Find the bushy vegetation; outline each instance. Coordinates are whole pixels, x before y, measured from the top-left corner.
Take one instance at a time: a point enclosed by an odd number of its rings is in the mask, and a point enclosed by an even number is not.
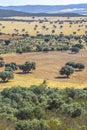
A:
[[[77,47],[72,47],[71,50],[72,53],[77,53],[81,50]]]
[[[32,86],[29,88],[21,87],[17,87],[7,88],[3,90],[0,90],[0,130],[82,130],[86,130],[87,128],[87,89],[85,88],[81,90],[79,89],[68,88],[61,90],[57,88],[52,89],[48,87],[47,89],[46,85],[46,81],[44,81],[41,85],[37,86]],[[40,24],[44,22],[48,22],[52,25],[51,34],[44,35],[37,29],[38,25],[34,25],[34,31],[36,31],[37,36],[30,36],[28,32],[24,27],[21,31],[21,35],[18,29],[14,28],[14,32],[11,36],[21,36],[21,38],[15,39],[6,39],[0,40],[0,54],[7,53],[15,53],[19,54],[31,52],[38,52],[59,51],[63,52],[68,50],[73,53],[78,53],[81,49],[85,49],[87,46],[87,32],[83,35],[76,36],[77,32],[75,29],[70,35],[64,35],[62,31],[62,28],[64,28],[63,24],[64,22],[68,22],[71,28],[72,24],[76,24],[82,22],[87,22],[87,21],[81,21],[81,20],[74,21],[68,20],[70,19],[64,21],[60,20],[59,21],[49,22],[45,17],[45,20],[38,20],[39,25]],[[0,59],[0,67],[4,67],[4,70],[0,72],[0,82],[5,83],[14,78],[14,72],[18,69],[22,71],[24,73],[28,73],[32,70],[36,70],[36,63],[27,61],[23,64],[17,65],[17,64],[13,62],[5,64],[4,60],[1,56]],[[69,79],[70,75],[77,71],[77,70],[81,71],[81,70],[85,69],[85,65],[82,63],[71,62],[67,62],[59,71],[61,75],[65,75]],[[60,25],[59,28],[61,31],[61,33],[57,35],[55,32],[57,27],[54,23],[58,23]],[[31,21],[29,20],[19,20],[17,21],[28,22],[34,22],[34,16]],[[50,29],[44,25],[43,27],[42,25],[42,30],[46,31]],[[5,26],[0,25],[4,30]],[[12,22],[16,21],[17,20],[13,19]],[[0,31],[0,35],[3,35],[2,31],[1,33]],[[9,20],[7,19],[3,19],[7,21]],[[77,30],[80,31],[80,29]]]
[[[3,67],[4,65],[4,61],[2,57],[0,57],[0,67]]]
[[[44,83],[39,86],[33,86],[29,88],[19,87],[13,87],[9,89],[7,88],[0,92],[0,116],[1,120],[0,125],[0,129],[4,128],[4,130],[6,129],[13,130],[13,129],[18,130],[70,130],[68,129],[77,130],[83,130],[83,128],[86,130],[87,128],[86,122],[87,118],[87,104],[86,106],[87,100],[87,90],[85,89],[81,90],[79,89],[67,88],[63,90],[59,90],[58,88],[52,88],[54,89],[48,88],[45,87]]]
[[[67,62],[66,65],[71,66],[75,69],[82,70],[85,68],[85,65],[82,63],[71,62]]]
[[[36,64],[37,63],[33,62],[26,61],[24,64],[20,65],[19,64],[19,69],[23,71],[24,72],[30,72],[31,70],[35,70],[36,68]]]
[[[1,56],[0,59],[2,64],[3,62],[3,66],[1,63],[2,66],[0,67],[3,67],[5,65],[4,71],[0,71],[0,77],[1,81],[3,81],[5,83],[9,81],[9,80],[14,78],[14,73],[12,73],[18,69],[22,70],[24,74],[25,73],[27,72],[28,74],[31,70],[35,70],[36,68],[36,64],[37,63],[33,62],[26,61],[24,64],[18,65],[14,62],[9,63],[5,64],[4,61],[4,60]]]
[[[14,71],[18,69],[18,65],[16,63],[12,62],[10,63],[5,64],[5,69],[9,68],[9,67]]]
[[[12,53],[12,52],[20,54],[24,53],[33,52],[48,51],[65,51],[69,50],[74,53],[76,53],[80,51],[80,49],[82,49],[86,48],[86,41],[87,37],[86,35],[84,36],[77,36],[69,35],[71,36],[66,36],[62,34],[58,35],[45,35],[39,34],[36,36],[23,36],[23,38],[19,39],[5,40],[1,40],[0,43],[0,54],[5,53]],[[80,39],[84,40],[83,41],[83,43],[80,43]],[[74,42],[75,40],[75,44]]]
[[[66,75],[68,79],[70,75],[74,73],[74,70],[72,66],[66,65],[67,66],[62,67],[60,71],[61,76],[62,75]]]
[[[14,78],[14,76],[12,72],[10,71],[5,71],[7,70],[0,72],[0,79],[4,82],[10,81],[9,80]]]
[[[83,63],[79,63],[73,62],[69,61],[71,62],[67,62],[64,67],[61,68],[59,72],[61,75],[66,75],[68,79],[70,75],[74,73],[75,70],[79,70],[80,71],[84,69],[85,69],[85,65]]]

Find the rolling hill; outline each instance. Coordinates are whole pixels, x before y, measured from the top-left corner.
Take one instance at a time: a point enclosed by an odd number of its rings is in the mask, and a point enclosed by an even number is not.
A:
[[[0,9],[0,17],[3,18],[1,17],[6,17],[19,16],[68,16],[66,17],[71,16],[69,17],[76,16],[81,16],[79,14],[73,13],[51,13],[53,14],[49,13],[29,13],[25,12],[17,11],[10,10]]]
[[[0,9],[8,10],[12,10],[25,12],[30,13],[76,13],[85,15],[86,14],[87,16],[87,4],[72,4],[70,5],[57,5],[53,6],[47,5],[30,5],[16,6],[0,6]]]

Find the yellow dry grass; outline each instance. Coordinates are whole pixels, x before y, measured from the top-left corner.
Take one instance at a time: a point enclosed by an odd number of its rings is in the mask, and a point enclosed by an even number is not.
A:
[[[34,18],[32,17],[20,17],[16,16],[14,17],[8,17],[11,19],[26,20],[40,20],[38,19],[42,20],[46,19],[51,21],[62,20],[69,20],[69,19],[72,20],[76,21],[77,20],[83,20],[81,19],[87,20],[87,17],[71,17],[68,19],[68,17],[41,17],[37,16],[39,17],[35,16]]]
[[[18,63],[21,61],[21,63],[24,62],[23,59],[27,60],[29,59],[33,60],[37,62],[37,69],[32,76],[30,75],[15,74],[14,79],[10,81],[7,83],[0,83],[0,89],[1,89],[14,86],[20,86],[29,87],[32,85],[38,85],[44,82],[44,77],[49,76],[49,80],[47,80],[47,86],[50,87],[67,88],[65,87],[83,88],[87,86],[87,85],[86,81],[80,79],[82,79],[82,78],[86,80],[86,74],[84,75],[78,74],[78,73],[71,78],[70,82],[66,81],[65,83],[63,78],[63,82],[59,82],[62,80],[60,79],[55,79],[54,81],[54,77],[58,75],[55,74],[57,73],[57,69],[60,69],[60,65],[64,65],[66,61],[71,60],[71,59],[85,63],[85,65],[87,64],[86,61],[86,54],[84,53],[76,56],[78,57],[73,57],[72,55],[66,54],[60,54],[60,52],[55,52],[52,54],[48,53],[48,56],[47,54],[35,54],[26,54],[22,55],[23,57],[22,59],[22,57],[15,54],[11,54],[11,55],[8,54],[4,56],[5,55],[1,55],[6,58],[4,59],[8,62],[11,62],[12,60]],[[0,31],[4,33],[9,34],[15,33],[15,30],[13,29],[17,29],[19,34],[28,33],[31,35],[36,35],[37,33],[37,31],[42,34],[52,34],[52,30],[55,30],[55,33],[53,33],[59,35],[62,31],[64,33],[62,34],[69,35],[74,33],[72,32],[76,32],[76,35],[81,35],[85,34],[87,23],[87,22],[75,24],[73,24],[72,23],[71,28],[69,23],[63,23],[63,28],[60,29],[61,24],[60,26],[58,23],[55,23],[56,20],[67,20],[67,17],[47,17],[47,18],[49,21],[49,22],[45,22],[41,23],[37,22],[30,22],[32,23],[26,22],[20,22],[4,21],[0,21],[0,22],[2,25],[0,27]],[[15,19],[21,19],[28,20],[32,20],[32,17],[15,17]],[[74,20],[74,21],[78,20],[85,19],[87,20],[87,18],[75,17],[70,18],[70,20]],[[43,17],[35,17],[35,20],[42,20],[45,18]],[[81,81],[79,83],[75,82],[76,79],[79,75],[79,79],[77,79],[77,80]],[[42,28],[42,26],[44,26],[49,29],[47,30]],[[55,68],[56,71],[51,71],[52,68]],[[36,30],[34,30],[36,24],[37,25],[38,25]],[[53,24],[50,24],[50,22],[51,21],[53,21]],[[23,31],[22,33],[22,29],[25,29],[24,33]],[[54,24],[56,27],[55,29],[53,26]],[[58,63],[58,58],[61,61],[59,62]],[[56,66],[59,64],[60,64],[58,67]],[[2,27],[5,26],[5,28]],[[79,31],[77,30],[80,29]],[[47,56],[47,61],[46,59]],[[55,67],[54,65],[55,62]],[[39,56],[41,55],[41,57]],[[48,69],[49,67],[49,71]],[[84,71],[83,73],[85,73]],[[73,82],[74,80],[74,84]],[[40,68],[41,67],[43,68]]]
[[[83,50],[78,53],[79,54],[73,55],[75,54],[69,54],[69,52],[53,52],[45,53],[41,52],[25,53],[20,55],[12,53],[13,54],[4,54],[0,55],[4,58],[5,63],[16,62],[17,64],[21,64],[25,62],[26,61],[35,61],[36,63],[36,70],[35,70],[28,74],[18,74],[22,71],[18,70],[15,73],[14,79],[10,81],[7,83],[0,83],[0,89],[1,89],[14,86],[19,86],[30,87],[32,85],[38,85],[42,83],[43,83],[44,79],[47,81],[47,86],[50,87],[57,87],[62,89],[67,87],[82,88],[87,87],[87,55],[87,51],[85,50]],[[79,72],[75,72],[69,79],[61,77],[59,73],[58,73],[60,69],[66,62],[71,61],[72,58],[72,61],[80,62],[85,64],[85,68],[84,70]],[[0,70],[3,70],[5,68],[0,68]]]
[[[9,21],[0,21],[0,24],[1,22],[2,26],[0,26],[0,31],[3,33],[9,34],[16,33],[14,29],[17,29],[19,34],[23,34],[27,32],[28,34],[33,35],[37,35],[38,33],[43,34],[52,34],[52,30],[55,30],[55,33],[53,34],[57,34],[57,35],[61,33],[61,32],[66,35],[69,35],[74,33],[72,32],[76,32],[76,35],[81,35],[85,34],[87,22],[80,23],[76,24],[72,24],[70,28],[70,24],[67,22],[65,22],[61,25],[64,26],[60,29],[61,24],[55,23],[56,20],[68,20],[69,19],[67,17],[48,17],[46,18],[50,21],[49,22],[45,22],[41,23],[38,22],[39,19],[42,20],[45,18],[43,17],[35,17],[35,19],[33,19],[38,21],[34,22],[21,22],[13,21],[15,22]],[[80,20],[87,20],[87,17],[71,17],[69,20],[72,20],[70,21],[75,20],[73,21]],[[32,20],[32,17],[16,17],[13,19],[28,20]],[[34,30],[35,26],[36,25],[38,26],[36,30]],[[42,28],[44,27],[43,26],[44,26],[49,29],[46,29],[48,30]],[[24,33],[23,31],[22,33],[22,29],[25,29]],[[50,24],[51,20],[54,23]],[[53,26],[54,24],[56,27],[55,29]],[[2,27],[5,26],[5,28]],[[80,29],[79,31],[77,30]]]
[[[19,74],[15,74],[14,77],[14,79],[6,83],[1,83],[0,86],[0,90],[1,90],[5,88],[9,88],[13,86],[16,86],[29,87],[32,85],[39,85],[43,83],[44,79],[32,77],[28,74],[27,76],[27,74],[19,76],[21,75]],[[54,88],[64,89],[65,88],[80,88],[81,89],[86,87],[87,85],[87,84],[82,84],[78,83],[80,84],[76,83],[63,82],[59,82],[51,80],[46,80],[47,86],[47,87]]]

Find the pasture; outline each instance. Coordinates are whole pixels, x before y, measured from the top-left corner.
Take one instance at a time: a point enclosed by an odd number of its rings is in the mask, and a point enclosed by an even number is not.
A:
[[[18,64],[24,63],[26,61],[35,61],[36,63],[36,70],[28,74],[22,74],[19,69],[16,71],[14,75],[14,79],[8,82],[9,83],[4,83],[0,82],[0,89],[7,87],[16,86],[21,85],[19,86],[24,86],[28,87],[28,86],[36,84],[37,85],[43,83],[44,80],[46,80],[47,86],[63,88],[67,87],[82,88],[86,87],[87,85],[87,63],[86,38],[84,35],[86,36],[87,32],[87,17],[10,17],[5,20],[6,18],[0,21],[0,34],[1,32],[0,39],[1,39],[0,50],[4,53],[10,53],[8,54],[1,54],[5,61],[5,63],[15,62]],[[64,66],[66,62],[70,62],[69,61],[79,62],[84,63],[85,67],[84,71],[76,72],[68,79],[64,77],[60,76],[59,71],[60,70],[62,66]],[[69,42],[69,49],[75,44],[80,42],[79,41],[85,46],[85,49],[81,50],[78,54],[71,54],[70,51],[66,51],[64,52],[60,51],[56,51],[58,46],[65,46],[65,43]],[[23,34],[28,34],[31,36],[36,36],[39,34],[44,35],[48,34],[49,35],[55,35],[54,40],[52,36],[49,42],[45,42],[43,37],[42,39],[37,37],[33,39],[32,37],[23,38]],[[32,52],[30,53],[16,54],[16,49],[24,47],[24,46],[28,46],[32,48]],[[51,51],[47,53],[45,52],[35,52],[37,51],[37,47],[38,45],[42,47],[42,51],[45,47],[48,47]],[[66,39],[62,38],[60,42],[60,36],[58,40],[57,41],[56,36],[62,34],[66,36],[75,36],[70,39]],[[11,43],[7,46],[6,47],[3,41],[6,39],[11,39]],[[80,40],[75,38],[76,35],[80,37]],[[52,52],[51,48],[55,50]],[[4,68],[0,68],[1,71]]]
[[[0,31],[1,33],[10,34],[18,34],[16,35],[28,34],[32,36],[32,35],[43,34],[58,35],[62,33],[62,34],[67,35],[83,35],[87,33],[86,28],[87,30],[87,17],[11,17],[6,19],[9,19],[7,20],[4,19],[0,21]],[[10,18],[10,22],[9,20]]]
[[[56,52],[58,51],[52,52],[47,52],[49,53],[43,52],[36,52],[20,54],[2,54],[1,56],[4,58],[5,62],[5,63],[16,62],[18,64],[24,63],[26,61],[35,61],[36,63],[36,70],[32,71],[28,74],[22,74],[20,69],[15,72],[15,78],[7,83],[0,83],[0,89],[7,87],[16,86],[21,85],[19,86],[24,86],[29,87],[31,85],[37,85],[43,83],[44,80],[46,80],[47,84],[47,86],[63,88],[67,87],[82,88],[86,87],[87,85],[87,52],[86,50],[82,50],[77,54],[70,54],[70,52]],[[68,61],[81,62],[85,64],[85,69],[83,71],[77,72],[76,72],[68,79],[60,75],[59,72],[60,68],[65,65],[66,61],[67,63]]]

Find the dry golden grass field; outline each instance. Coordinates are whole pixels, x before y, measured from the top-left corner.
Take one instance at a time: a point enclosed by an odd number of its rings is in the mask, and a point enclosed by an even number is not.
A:
[[[76,54],[69,54],[69,52],[50,52],[46,53],[42,52],[37,52],[21,54],[4,54],[0,55],[3,56],[5,60],[5,63],[14,62],[15,62],[18,64],[24,63],[26,61],[35,61],[37,66],[35,71],[33,71],[29,74],[18,74],[19,70],[13,75],[15,75],[13,80],[12,80],[7,83],[1,83],[0,81],[0,89],[17,85],[24,86],[28,87],[28,86],[36,84],[37,85],[43,83],[44,79],[47,81],[47,85],[50,87],[56,87],[63,88],[68,87],[83,88],[87,86],[87,50],[83,50]],[[61,33],[63,33],[65,35],[71,35],[69,34],[78,35],[83,35],[87,33],[87,17],[69,17],[71,18],[63,17],[33,17],[35,18],[29,17],[12,17],[8,19],[25,20],[35,20],[34,22],[30,22],[14,21],[4,21],[6,20],[0,21],[0,32],[7,34],[24,34],[26,33],[30,35],[45,34],[49,34],[58,35]],[[84,70],[79,72],[75,72],[69,79],[61,77],[60,76],[59,71],[61,67],[65,65],[66,61],[67,63],[69,61],[82,62],[86,66]],[[10,35],[0,35],[0,39],[18,38],[22,38],[21,37],[17,36],[13,37]],[[48,22],[44,22],[46,21],[40,23],[39,20],[48,20]],[[59,23],[55,21],[63,21],[63,22],[63,24],[59,24]],[[70,22],[64,22],[64,21],[69,20],[73,23],[71,25]],[[52,30],[54,30],[54,33],[52,33]],[[76,34],[73,33],[76,32]],[[86,22],[83,21],[85,20]],[[78,23],[76,22],[79,21]]]
[[[28,33],[30,35],[45,34],[57,34],[57,35],[61,33],[66,34],[64,35],[69,35],[74,33],[72,32],[76,32],[76,35],[81,35],[85,34],[85,33],[87,29],[87,17],[70,17],[69,19],[66,17],[34,17],[36,18],[28,17],[12,17],[8,19],[24,20],[34,20],[33,22],[29,22],[15,21],[4,21],[6,20],[0,21],[0,32],[7,34],[11,34],[15,33],[20,34]],[[59,24],[58,22],[56,24],[56,21],[64,21],[63,22],[63,24]],[[69,20],[73,23],[71,24],[68,22],[64,22],[65,21],[68,20]],[[39,21],[39,20],[44,20],[41,24]],[[45,20],[45,19],[49,21],[47,23]],[[79,20],[79,21],[77,24],[76,21]],[[52,33],[52,30],[54,30],[54,33]],[[84,21],[85,19],[86,21],[85,23]],[[81,20],[83,20],[83,21],[82,23]]]
[[[47,52],[49,53],[41,52],[36,52],[21,54],[2,54],[1,56],[4,58],[5,62],[5,63],[16,62],[18,64],[24,63],[26,61],[35,61],[36,63],[36,70],[33,71],[29,74],[25,74],[19,73],[22,71],[18,70],[16,73],[15,71],[15,78],[7,83],[0,83],[0,89],[7,87],[10,87],[16,85],[17,87],[17,85],[29,87],[31,85],[37,85],[43,83],[44,79],[47,81],[47,85],[50,87],[57,87],[61,88],[70,87],[79,88],[83,88],[87,86],[87,52],[86,50],[82,50],[77,54],[71,54],[68,52]],[[86,67],[85,68],[84,70],[79,72],[75,72],[69,79],[61,77],[59,73],[60,68],[65,65],[66,61],[67,62],[70,61],[80,62],[84,63]]]

